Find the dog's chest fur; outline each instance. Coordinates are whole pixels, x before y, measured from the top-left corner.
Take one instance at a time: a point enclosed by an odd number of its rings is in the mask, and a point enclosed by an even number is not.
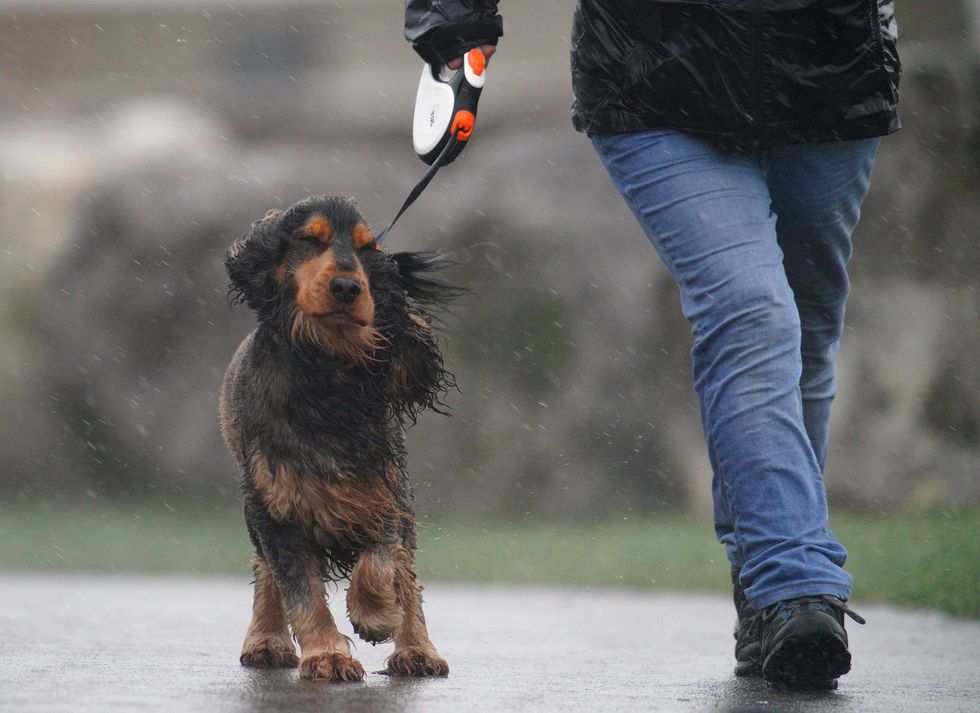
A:
[[[243,342],[230,368],[224,392],[223,422],[229,442],[240,442],[239,453],[247,474],[245,488],[253,487],[275,519],[301,526],[326,549],[357,549],[389,538],[399,517],[400,466],[404,456],[400,427],[392,418],[382,382],[365,367],[343,368],[330,359],[302,360],[260,329]]]

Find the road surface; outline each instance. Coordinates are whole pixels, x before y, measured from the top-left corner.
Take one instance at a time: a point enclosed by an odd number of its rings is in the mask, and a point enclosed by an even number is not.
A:
[[[849,623],[855,666],[836,693],[795,695],[771,692],[759,681],[731,676],[733,607],[724,596],[597,589],[535,588],[434,584],[426,590],[426,610],[433,639],[453,669],[448,680],[405,680],[369,673],[364,683],[336,685],[299,680],[295,671],[253,671],[238,666],[238,653],[251,610],[248,578],[61,576],[0,574],[0,711],[198,711],[211,713],[256,711],[374,713],[488,711],[722,711],[734,713],[854,711],[858,712],[980,711],[980,623],[877,606],[854,606],[869,622],[865,628]],[[378,671],[392,646],[358,643],[355,654],[369,671]],[[349,635],[341,591],[331,607]]]

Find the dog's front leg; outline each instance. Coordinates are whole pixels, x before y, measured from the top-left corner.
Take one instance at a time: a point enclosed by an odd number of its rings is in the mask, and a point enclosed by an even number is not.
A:
[[[364,641],[374,644],[391,640],[402,620],[402,608],[395,590],[395,564],[391,554],[391,546],[378,545],[362,552],[352,573],[347,598],[348,615],[355,631]]]
[[[292,605],[289,610],[292,625],[301,649],[299,669],[301,678],[324,679],[332,682],[361,681],[364,676],[363,666],[351,656],[349,640],[339,632],[327,604],[323,584],[319,577],[309,577],[304,588],[295,591]]]
[[[327,604],[325,592],[319,568],[309,542],[302,531],[293,525],[273,520],[262,505],[254,504],[249,515],[256,528],[263,552],[281,592],[289,621],[300,647],[299,674],[303,678],[328,680],[332,682],[359,681],[365,676],[361,663],[351,657],[349,641],[337,628]]]
[[[286,613],[284,609],[281,592],[264,557],[257,553],[252,560],[252,568],[255,576],[252,620],[248,629],[240,657],[240,662],[243,666],[258,668],[296,668],[298,661],[290,635]]]
[[[402,620],[395,632],[395,650],[386,660],[386,672],[391,675],[422,676],[447,676],[449,672],[448,663],[442,658],[429,638],[422,609],[421,587],[418,583],[414,567],[414,559],[410,551],[400,544],[393,549],[392,556],[395,566],[395,593],[402,610]]]

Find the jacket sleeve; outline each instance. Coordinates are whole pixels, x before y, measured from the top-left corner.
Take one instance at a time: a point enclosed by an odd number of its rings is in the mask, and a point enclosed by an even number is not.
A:
[[[444,64],[462,55],[471,48],[484,44],[497,45],[497,39],[503,35],[502,19],[497,13],[498,0],[406,0],[405,37],[421,57],[430,64]]]

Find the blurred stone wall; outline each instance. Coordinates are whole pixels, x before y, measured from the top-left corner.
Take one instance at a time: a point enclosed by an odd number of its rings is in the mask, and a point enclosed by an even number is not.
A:
[[[401,38],[400,3],[377,0],[338,2],[0,2],[0,214],[3,233],[0,260],[0,434],[0,498],[68,498],[133,493],[233,494],[237,475],[217,433],[216,397],[224,367],[252,320],[227,304],[222,252],[260,215],[315,191],[354,194],[369,222],[384,226],[421,173],[408,134],[419,63]],[[710,477],[688,371],[690,339],[673,286],[584,139],[569,127],[568,36],[572,2],[504,4],[506,36],[492,65],[476,139],[458,163],[444,171],[390,237],[390,249],[448,249],[464,259],[450,277],[473,290],[444,322],[449,364],[461,384],[451,419],[427,415],[412,432],[410,458],[423,511],[510,517],[642,513],[669,505],[708,509]],[[978,66],[976,31],[963,7],[951,0],[902,17],[904,130],[884,141],[859,230],[827,479],[832,501],[869,508],[931,507],[980,502],[978,471],[977,283],[978,249]]]

